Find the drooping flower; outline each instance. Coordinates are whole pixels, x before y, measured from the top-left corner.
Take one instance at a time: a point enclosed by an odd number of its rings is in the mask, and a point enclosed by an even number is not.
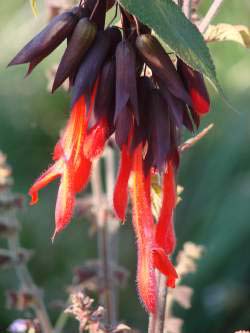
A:
[[[166,276],[166,282],[169,287],[174,287],[178,276],[169,258],[175,249],[176,239],[174,229],[174,212],[176,204],[176,174],[180,163],[179,148],[183,127],[192,132],[199,127],[201,115],[209,111],[209,99],[202,76],[179,59],[176,66],[155,36],[151,36],[151,30],[137,20],[124,9],[120,7],[123,36],[117,27],[104,28],[106,11],[115,1],[86,0],[83,6],[59,16],[21,51],[10,64],[30,63],[30,70],[60,44],[63,39],[68,38],[68,45],[60,63],[52,90],[59,87],[67,77],[71,80],[71,114],[64,131],[55,147],[53,157],[54,162],[36,181],[30,189],[31,204],[37,203],[39,191],[53,180],[60,178],[55,214],[55,235],[69,224],[73,214],[76,195],[84,189],[90,177],[93,160],[100,157],[109,138],[113,135],[121,152],[120,163],[113,199],[115,215],[125,223],[128,202],[131,197],[133,215],[132,219],[137,241],[138,255],[137,283],[140,297],[148,312],[156,312],[157,283],[155,273],[156,269]],[[151,187],[151,178],[156,175],[162,180],[162,200],[160,212],[157,219],[152,215]],[[64,18],[66,22],[60,23]]]
[[[90,106],[89,115],[87,112],[87,105],[84,97],[80,98],[73,108],[69,120],[62,136],[59,140],[54,151],[54,164],[40,176],[30,189],[29,193],[32,199],[31,204],[37,203],[38,199],[38,192],[56,178],[60,177],[60,182],[57,200],[56,204],[55,217],[56,226],[53,238],[56,234],[67,226],[71,219],[75,203],[75,194],[83,190],[87,183],[90,176],[92,161],[84,155],[83,147],[87,132],[88,119],[93,107],[94,96],[96,91],[96,86],[94,87],[92,98],[92,102]]]
[[[192,111],[195,122],[195,118],[194,114],[199,117],[204,115],[210,111],[210,101],[209,97],[204,81],[202,74],[185,64],[182,60],[178,58],[177,65],[177,69],[180,74],[192,100]]]

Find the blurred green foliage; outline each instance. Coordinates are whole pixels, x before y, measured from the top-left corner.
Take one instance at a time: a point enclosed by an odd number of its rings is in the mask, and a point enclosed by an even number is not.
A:
[[[215,127],[209,135],[183,156],[181,169],[179,175],[179,182],[185,189],[177,213],[176,224],[179,249],[185,241],[190,240],[206,246],[206,253],[199,266],[197,273],[187,277],[185,282],[191,285],[195,292],[190,310],[184,312],[176,306],[175,313],[185,319],[184,333],[228,333],[238,329],[250,329],[250,272],[249,259],[250,247],[249,243],[250,227],[250,152],[249,148],[250,136],[250,62],[249,51],[234,43],[221,43],[210,46],[220,81],[227,95],[239,112],[232,112],[211,89],[214,110],[203,120],[203,126],[214,121]],[[45,75],[50,66],[56,62],[62,50],[60,49],[40,66],[27,80],[23,79],[25,72],[24,66],[6,69],[7,63],[24,44],[39,30],[47,17],[40,1],[39,18],[34,18],[27,0],[0,1],[0,38],[1,42],[0,65],[0,149],[7,154],[15,179],[14,190],[25,195],[30,184],[50,162],[53,147],[58,137],[58,132],[65,122],[68,114],[69,98],[61,91],[52,96],[46,90],[47,81]],[[42,191],[39,205],[33,208],[26,206],[19,217],[22,222],[22,238],[23,246],[35,250],[36,254],[29,265],[37,284],[44,289],[47,304],[56,299],[66,299],[65,286],[71,282],[73,267],[82,263],[87,259],[96,257],[95,239],[90,239],[88,235],[89,222],[75,219],[64,233],[59,235],[52,247],[50,239],[53,229],[54,207],[56,195],[56,183]],[[135,279],[136,265],[135,241],[129,220],[126,225],[120,228],[120,261],[130,272],[129,286],[120,293],[120,317],[133,326],[145,331],[147,323],[147,316],[137,299]],[[250,25],[250,0],[228,0],[215,21],[229,23]],[[4,290],[16,287],[16,281],[12,271],[1,271],[0,280],[0,328],[7,327],[12,320],[23,315],[5,309]],[[52,317],[54,321],[58,312],[51,307]],[[200,11],[205,11],[210,1],[206,1]]]

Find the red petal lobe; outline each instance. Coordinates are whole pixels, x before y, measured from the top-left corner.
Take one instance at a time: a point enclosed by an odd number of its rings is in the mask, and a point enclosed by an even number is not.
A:
[[[128,199],[128,183],[131,171],[132,163],[131,157],[129,153],[128,149],[126,145],[122,146],[121,156],[121,160],[120,167],[115,187],[114,191],[113,202],[114,208],[117,215],[120,220],[125,221],[126,210]]]

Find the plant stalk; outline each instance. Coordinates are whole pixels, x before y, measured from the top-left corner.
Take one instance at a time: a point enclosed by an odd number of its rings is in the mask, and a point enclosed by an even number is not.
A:
[[[148,333],[167,333],[166,328],[166,312],[167,292],[166,281],[166,277],[157,270],[156,272],[157,290],[157,312],[154,314],[150,314],[149,321],[148,329]]]
[[[99,276],[101,283],[101,301],[106,311],[106,324],[112,328],[117,324],[117,306],[116,291],[113,280],[113,269],[117,255],[117,242],[116,240],[119,223],[111,216],[111,203],[115,176],[113,152],[106,151],[105,156],[106,185],[107,189],[105,194],[102,185],[101,168],[100,161],[95,161],[91,180],[92,190],[94,201],[94,207],[97,224],[98,234],[98,255],[101,263],[100,267]]]
[[[199,29],[201,33],[205,33],[207,29],[214,17],[218,14],[219,10],[221,7],[224,1],[225,0],[214,0],[210,7],[205,16],[201,22],[199,26]]]
[[[31,292],[35,299],[33,307],[37,318],[39,321],[43,333],[52,333],[53,329],[45,306],[41,294],[41,292],[38,288],[33,281],[32,277],[26,265],[22,263],[15,266],[16,273],[21,285],[21,289],[27,290]],[[18,249],[20,248],[19,239],[18,235],[14,235],[8,238],[8,245],[10,250],[18,257]]]

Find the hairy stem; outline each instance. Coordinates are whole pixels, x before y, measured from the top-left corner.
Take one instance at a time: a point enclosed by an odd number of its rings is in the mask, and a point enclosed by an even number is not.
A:
[[[166,277],[163,275],[158,271],[156,271],[157,291],[157,312],[154,314],[150,314],[149,321],[148,329],[148,333],[167,333],[166,328],[166,312],[167,292],[166,281]]]
[[[159,272],[157,272],[158,276],[158,298],[156,320],[155,333],[160,332],[164,333],[165,332],[164,327],[166,327],[166,320],[165,316],[166,310],[167,292],[166,283],[166,278],[164,275]]]
[[[150,313],[149,320],[148,329],[148,333],[154,333],[155,331],[155,315],[151,314]]]
[[[205,16],[201,22],[199,26],[199,29],[201,33],[207,32],[206,31],[209,25],[213,19],[218,13],[219,10],[222,5],[224,0],[214,0]]]

